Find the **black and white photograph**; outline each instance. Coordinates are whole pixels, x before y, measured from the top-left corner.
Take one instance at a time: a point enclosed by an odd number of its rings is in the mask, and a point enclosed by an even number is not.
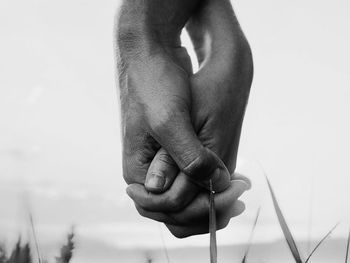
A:
[[[282,263],[350,263],[350,70],[350,2],[346,0],[326,1],[240,0],[0,0],[0,263]]]

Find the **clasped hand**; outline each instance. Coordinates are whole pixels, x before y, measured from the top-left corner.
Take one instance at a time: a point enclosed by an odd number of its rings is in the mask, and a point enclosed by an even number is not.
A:
[[[118,51],[117,56],[119,76],[122,122],[123,158],[123,175],[128,184],[127,193],[133,200],[138,211],[142,216],[165,223],[169,230],[177,237],[184,237],[208,232],[208,179],[212,180],[216,193],[217,225],[218,229],[225,227],[231,218],[243,212],[245,208],[244,203],[238,199],[250,186],[249,179],[234,173],[241,128],[252,79],[252,60],[249,46],[235,19],[227,18],[222,14],[219,20],[215,11],[223,12],[219,7],[209,9],[204,8],[187,22],[187,28],[195,48],[200,68],[198,72],[193,74],[190,59],[185,48],[175,45],[162,45],[150,41],[145,44],[144,39],[129,32],[118,31],[117,36]]]

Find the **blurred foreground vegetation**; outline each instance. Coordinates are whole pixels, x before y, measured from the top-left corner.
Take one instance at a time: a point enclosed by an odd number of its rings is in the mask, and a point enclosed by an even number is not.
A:
[[[33,252],[29,243],[30,242],[22,242],[20,237],[17,242],[10,252],[8,254],[4,244],[0,244],[0,263],[31,263],[35,262],[33,258],[34,258]],[[54,263],[68,263],[71,259],[73,254],[74,246],[75,248],[74,241],[74,231],[72,230],[67,236],[65,244],[60,248],[59,255],[55,259]],[[46,259],[42,259],[38,249],[37,248],[36,253],[37,262],[42,263],[48,263],[53,262]]]

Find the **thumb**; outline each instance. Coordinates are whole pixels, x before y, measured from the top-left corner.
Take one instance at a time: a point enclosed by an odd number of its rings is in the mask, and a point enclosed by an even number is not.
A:
[[[196,135],[187,111],[177,112],[170,114],[164,119],[158,122],[159,124],[152,128],[152,135],[163,147],[170,155],[177,165],[179,169],[197,183],[209,189],[209,180],[211,179],[214,187],[214,191],[220,192],[223,191],[230,186],[230,175],[225,165],[217,155],[209,149],[203,146]],[[159,170],[153,174],[163,175],[167,169],[157,169]],[[162,165],[155,165],[152,167],[162,167]]]
[[[161,148],[156,154],[152,161],[148,169],[145,181],[145,188],[149,191],[155,193],[161,193],[167,190],[172,184],[178,174],[179,170],[176,164],[170,155],[166,151],[164,148]]]

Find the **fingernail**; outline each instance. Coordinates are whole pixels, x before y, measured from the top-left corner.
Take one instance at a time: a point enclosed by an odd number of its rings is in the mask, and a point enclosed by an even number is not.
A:
[[[158,190],[162,190],[164,186],[166,181],[164,176],[163,176],[156,174],[152,174],[152,175],[148,177],[146,183],[145,181],[145,186],[149,189]]]
[[[250,186],[246,181],[242,180],[234,180],[235,183],[240,183],[244,189],[244,191],[246,191],[250,189],[251,187]]]

